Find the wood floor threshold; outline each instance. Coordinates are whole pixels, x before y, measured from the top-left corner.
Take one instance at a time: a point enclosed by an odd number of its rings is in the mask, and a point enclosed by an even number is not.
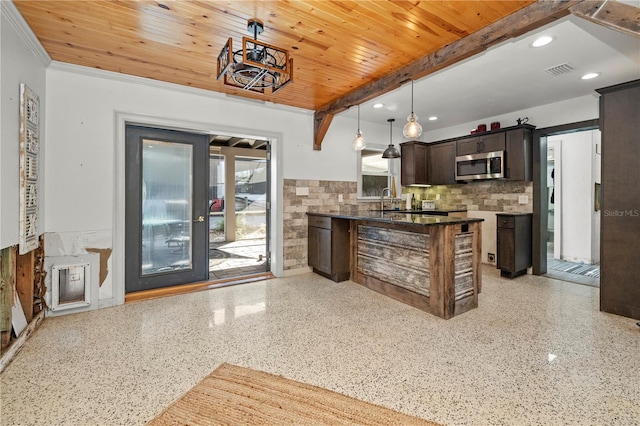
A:
[[[171,296],[190,293],[228,286],[266,280],[274,278],[271,272],[257,274],[212,281],[206,281],[170,287],[165,288],[148,290],[130,293],[125,295],[125,303],[135,302],[163,297]]]

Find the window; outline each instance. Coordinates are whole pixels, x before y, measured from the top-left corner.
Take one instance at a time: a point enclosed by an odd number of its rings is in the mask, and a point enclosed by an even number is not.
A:
[[[358,198],[379,198],[383,189],[390,187],[390,161],[382,158],[382,150],[365,149],[359,153],[358,170]]]

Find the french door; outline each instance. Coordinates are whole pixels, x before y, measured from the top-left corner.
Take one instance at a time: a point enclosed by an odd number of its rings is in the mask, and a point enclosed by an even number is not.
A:
[[[208,280],[208,254],[209,212],[208,199],[209,137],[205,135],[127,125],[126,129],[125,260],[125,289],[127,293]]]

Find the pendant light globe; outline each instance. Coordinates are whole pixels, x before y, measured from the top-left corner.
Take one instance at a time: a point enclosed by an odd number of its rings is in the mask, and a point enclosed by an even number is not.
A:
[[[411,82],[411,114],[408,116],[407,121],[403,129],[403,135],[409,139],[413,139],[419,137],[422,133],[422,126],[418,122],[418,117],[415,115],[413,110],[414,106],[413,79]]]
[[[409,121],[405,125],[403,129],[403,134],[405,137],[410,139],[419,137],[422,133],[422,128],[421,124],[417,120],[418,118],[413,112],[408,116],[407,121]]]
[[[364,139],[360,130],[359,128],[357,132],[357,133],[352,145],[354,150],[357,151],[362,151],[365,147],[366,149],[366,143]]]
[[[366,143],[362,135],[362,133],[360,129],[360,105],[358,105],[358,127],[355,139],[354,140],[352,146],[355,151],[362,151],[365,147],[366,149]]]

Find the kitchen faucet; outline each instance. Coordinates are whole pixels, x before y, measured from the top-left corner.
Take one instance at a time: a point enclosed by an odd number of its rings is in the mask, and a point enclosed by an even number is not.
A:
[[[389,188],[384,188],[382,191],[380,200],[381,206],[381,211],[384,210],[384,200],[385,192],[389,194],[388,195],[391,201],[393,201],[391,189]]]

